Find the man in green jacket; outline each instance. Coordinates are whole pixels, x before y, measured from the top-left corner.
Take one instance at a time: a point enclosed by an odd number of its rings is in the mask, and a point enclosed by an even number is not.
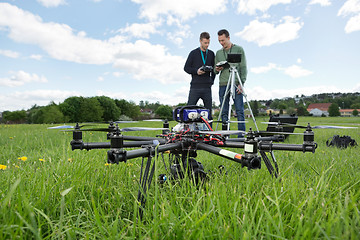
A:
[[[236,64],[236,68],[239,74],[240,78],[239,80],[236,75],[235,82],[235,97],[234,102],[238,121],[244,121],[245,119],[244,113],[243,90],[239,82],[241,80],[243,86],[247,76],[247,72],[246,59],[244,51],[242,47],[234,44],[230,41],[230,37],[229,32],[225,29],[221,29],[223,30],[218,31],[218,38],[219,42],[222,46],[222,48],[216,52],[215,60],[215,72],[216,74],[220,73],[219,80],[219,93],[220,105],[222,106],[224,100],[224,105],[223,110],[221,114],[221,119],[224,124],[228,121],[229,105],[229,95],[224,99],[226,88],[229,80],[230,74],[230,66],[219,67],[216,64],[222,61],[226,61],[229,53],[241,54],[241,62]],[[238,129],[245,131],[245,123],[241,122],[238,125]]]

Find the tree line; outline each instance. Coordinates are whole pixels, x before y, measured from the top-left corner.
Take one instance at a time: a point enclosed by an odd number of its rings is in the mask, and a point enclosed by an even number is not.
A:
[[[79,122],[111,121],[122,120],[142,120],[150,117],[150,115],[141,112],[142,109],[147,109],[152,111],[151,117],[172,119],[172,107],[168,105],[163,105],[158,102],[154,103],[150,103],[147,101],[140,101],[139,105],[132,101],[128,101],[124,99],[113,99],[105,96],[87,97],[78,97],[74,96],[66,99],[61,103],[57,104],[52,102],[46,106],[41,106],[33,105],[29,110],[7,111],[3,111],[1,122],[6,123],[56,123]],[[310,103],[332,103],[331,107],[329,111],[330,116],[340,116],[339,109],[355,109],[353,115],[356,116],[359,114],[356,109],[360,109],[360,93],[323,93],[310,96],[304,96],[304,95],[279,99],[249,101],[255,116],[264,115],[264,110],[268,108],[275,109],[279,109],[281,114],[284,110],[288,114],[295,114],[299,116],[305,116],[309,115],[307,108]],[[213,101],[213,109],[219,108]],[[187,103],[179,103],[178,106],[183,106]]]
[[[80,97],[74,96],[66,99],[61,103],[57,104],[52,102],[46,106],[41,106],[33,105],[29,110],[7,111],[2,112],[2,123],[29,123],[40,124],[78,122],[93,122],[125,120],[137,120],[149,118],[149,114],[142,114],[140,106],[132,101],[128,101],[124,99],[113,99],[105,96],[87,97]],[[162,118],[172,118],[172,108],[167,105],[163,105],[158,102],[153,105],[147,102],[142,105],[143,108],[151,109],[155,116]]]
[[[287,114],[295,114],[299,116],[305,116],[309,115],[307,108],[311,103],[331,103],[331,106],[328,111],[330,116],[340,116],[339,108],[342,109],[355,109],[352,115],[357,116],[358,112],[356,109],[360,109],[360,93],[356,92],[357,93],[329,93],[315,94],[310,96],[298,95],[293,98],[289,97],[281,99],[277,99],[252,101],[250,103],[255,116],[261,115],[261,109],[268,109],[266,108],[276,109],[280,110],[280,113],[286,111]]]

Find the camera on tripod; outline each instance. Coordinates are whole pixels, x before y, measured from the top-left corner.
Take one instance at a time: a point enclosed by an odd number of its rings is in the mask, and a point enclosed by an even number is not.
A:
[[[205,72],[212,72],[213,71],[213,67],[212,66],[204,65],[198,69]]]
[[[227,57],[227,62],[230,63],[240,63],[241,61],[241,54],[235,53],[229,53]]]

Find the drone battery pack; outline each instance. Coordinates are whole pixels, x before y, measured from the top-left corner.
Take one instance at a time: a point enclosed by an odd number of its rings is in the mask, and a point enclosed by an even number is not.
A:
[[[202,117],[208,119],[209,115],[209,110],[207,109],[175,109],[174,112],[173,116],[175,121],[182,122],[193,122],[200,121],[201,116]]]

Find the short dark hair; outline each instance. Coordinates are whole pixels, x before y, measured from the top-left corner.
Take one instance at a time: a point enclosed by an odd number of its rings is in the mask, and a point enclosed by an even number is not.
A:
[[[226,38],[230,36],[229,32],[225,29],[222,29],[218,31],[218,36],[224,35],[224,33]]]
[[[210,34],[207,32],[202,32],[200,35],[200,40],[205,38],[206,39],[210,39]]]

